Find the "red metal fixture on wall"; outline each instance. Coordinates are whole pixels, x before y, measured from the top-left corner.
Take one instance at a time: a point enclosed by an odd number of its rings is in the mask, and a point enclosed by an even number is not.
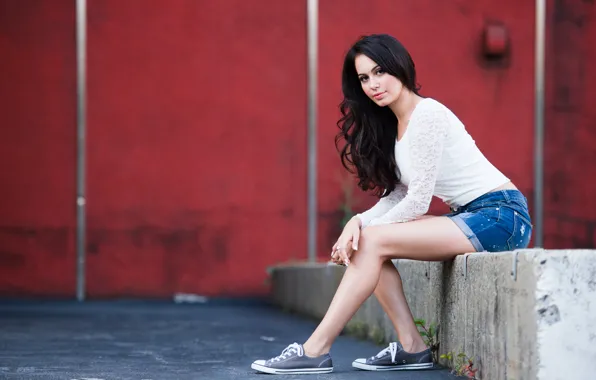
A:
[[[484,26],[483,32],[482,47],[483,54],[486,58],[493,59],[499,59],[504,57],[509,53],[510,47],[510,41],[507,28],[503,23],[491,21],[493,22],[487,22]]]

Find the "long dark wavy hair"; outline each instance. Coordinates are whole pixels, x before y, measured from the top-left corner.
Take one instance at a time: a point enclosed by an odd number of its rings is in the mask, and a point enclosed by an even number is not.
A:
[[[394,190],[401,176],[395,162],[394,151],[397,134],[398,120],[389,107],[380,107],[364,93],[355,66],[355,58],[362,53],[378,64],[385,73],[395,76],[409,90],[417,95],[420,88],[417,84],[414,62],[405,47],[394,37],[384,34],[376,34],[362,37],[351,47],[345,57],[342,74],[342,89],[344,98],[340,104],[341,118],[337,123],[340,130],[335,139],[336,147],[340,153],[342,164],[348,171],[357,175],[359,187],[365,191],[372,190],[374,194],[380,197],[386,196]],[[345,140],[345,144],[340,150],[339,142]]]

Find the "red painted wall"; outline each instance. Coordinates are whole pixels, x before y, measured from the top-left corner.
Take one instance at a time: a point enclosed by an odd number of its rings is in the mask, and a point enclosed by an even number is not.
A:
[[[74,294],[75,284],[75,232],[76,107],[76,60],[74,30],[75,15],[72,0],[45,1],[41,0],[16,1],[0,0],[0,145],[0,270],[0,295],[15,296],[35,295],[58,296]]]
[[[596,247],[596,178],[594,174],[596,170],[596,109],[593,104],[596,93],[596,49],[596,6],[593,1],[567,1],[550,1],[548,19],[549,31],[547,51],[545,166],[545,246],[558,248],[577,247]]]
[[[238,296],[266,294],[266,266],[306,257],[306,5],[301,2],[262,2],[181,0],[177,2],[90,0],[88,6],[88,181],[87,292],[91,298],[120,296],[168,297],[177,292]],[[415,58],[423,93],[447,104],[464,122],[485,154],[533,200],[534,7],[514,0],[499,2],[415,0],[399,3],[387,0],[346,1],[340,7],[329,1],[320,1],[319,100],[319,255],[324,261],[339,232],[346,176],[333,145],[341,93],[340,78],[343,55],[360,34],[388,32],[403,41]],[[0,190],[0,296],[75,296],[75,206],[76,82],[74,1],[61,0],[52,2],[0,0],[0,99],[4,116],[0,133],[0,178],[4,186]],[[591,68],[595,61],[594,4],[568,0],[549,3],[547,76],[546,191],[546,247],[593,247],[596,206],[592,197],[596,181],[587,175],[594,167],[594,110],[587,102],[596,82]],[[502,20],[510,31],[512,54],[506,65],[487,65],[480,55],[480,37],[485,20]],[[374,199],[361,193],[348,179],[356,211],[373,205]],[[436,201],[430,211],[440,213],[447,209]]]
[[[292,258],[303,258],[306,244],[305,162],[306,138],[305,9],[300,2],[261,1],[257,10],[251,1],[197,1],[155,2],[109,0],[89,3],[89,229],[88,290],[91,297],[103,297],[124,294],[165,297],[177,292],[196,292],[207,295],[239,295],[265,293],[266,266]]]

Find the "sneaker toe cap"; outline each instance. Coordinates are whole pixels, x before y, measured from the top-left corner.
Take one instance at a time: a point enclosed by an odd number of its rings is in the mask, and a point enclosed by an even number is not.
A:
[[[257,360],[252,363],[254,364],[264,366],[266,364],[266,360]]]
[[[359,359],[355,359],[354,362],[355,363],[366,364],[367,359],[363,358],[357,358]]]

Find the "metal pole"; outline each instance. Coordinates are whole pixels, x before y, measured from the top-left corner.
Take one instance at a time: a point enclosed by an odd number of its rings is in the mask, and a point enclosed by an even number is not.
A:
[[[77,60],[77,174],[77,231],[76,238],[77,260],[77,283],[76,292],[78,301],[83,301],[85,298],[85,209],[86,202],[85,197],[85,171],[86,119],[86,12],[86,0],[76,0],[76,38]]]
[[[308,257],[310,262],[316,261],[317,225],[317,149],[316,129],[317,111],[317,69],[318,35],[318,0],[307,0],[307,34],[308,66],[308,89],[307,93],[308,99]]]
[[[535,155],[534,159],[535,171],[535,182],[534,187],[535,199],[534,210],[535,214],[534,218],[535,232],[535,247],[543,247],[543,192],[544,170],[544,90],[545,64],[545,44],[546,0],[536,0],[535,66]]]

